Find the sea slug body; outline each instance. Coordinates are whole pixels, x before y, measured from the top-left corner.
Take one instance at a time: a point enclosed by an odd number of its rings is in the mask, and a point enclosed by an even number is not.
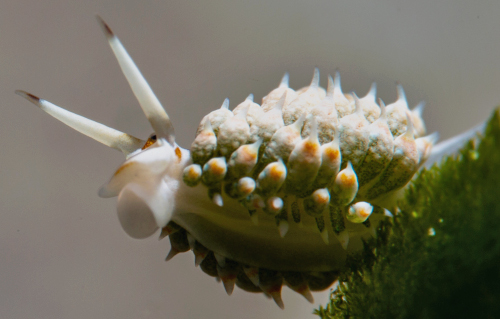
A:
[[[173,123],[119,40],[105,23],[98,19],[120,66],[154,131],[146,141],[74,114],[24,91],[16,92],[66,124],[104,144],[123,152],[127,159],[98,192],[101,197],[118,197],[117,210],[120,223],[127,234],[135,238],[146,238],[161,230],[160,238],[169,237],[172,248],[166,259],[170,259],[180,252],[193,251],[196,265],[209,275],[221,280],[228,294],[232,293],[235,285],[246,291],[264,293],[282,307],[281,288],[286,285],[312,302],[311,292],[328,288],[338,277],[349,254],[354,254],[361,249],[363,239],[373,236],[378,223],[388,215],[381,203],[406,185],[427,159],[433,156],[433,146],[437,139],[435,134],[425,136],[425,126],[421,116],[423,104],[410,111],[402,87],[398,84],[398,100],[386,107],[382,101],[376,102],[376,86],[372,85],[367,95],[359,99],[354,93],[342,93],[339,72],[329,78],[326,90],[320,87],[320,70],[315,69],[310,85],[296,91],[288,86],[289,75],[285,74],[278,87],[262,99],[262,105],[256,103],[252,94],[231,112],[228,99],[201,120],[189,150],[176,145]]]

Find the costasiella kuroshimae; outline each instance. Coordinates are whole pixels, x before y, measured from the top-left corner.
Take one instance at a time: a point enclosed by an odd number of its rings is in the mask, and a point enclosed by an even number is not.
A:
[[[49,114],[78,131],[108,146],[121,151],[127,158],[98,193],[103,198],[118,196],[117,206],[118,218],[125,232],[133,238],[146,238],[161,230],[160,238],[168,236],[172,245],[167,261],[180,252],[193,251],[196,265],[209,275],[221,279],[228,294],[232,293],[235,285],[246,291],[261,292],[270,297],[282,308],[281,288],[286,285],[312,302],[311,292],[326,289],[336,281],[348,255],[360,251],[363,240],[373,236],[379,221],[391,215],[387,209],[420,167],[434,163],[444,155],[455,151],[484,127],[479,126],[463,134],[434,146],[437,134],[425,135],[425,127],[421,115],[423,104],[409,110],[403,90],[398,85],[398,99],[386,107],[382,101],[375,103],[376,89],[374,84],[365,97],[359,99],[354,93],[343,94],[338,73],[329,79],[326,91],[319,86],[319,72],[316,68],[311,85],[296,91],[288,87],[288,73],[284,76],[279,86],[263,98],[261,106],[254,102],[252,95],[230,112],[227,98],[220,108],[206,115],[201,122],[190,150],[177,146],[171,120],[119,40],[101,18],[97,18],[126,78],[154,132],[147,140],[142,140],[75,114],[24,91],[15,91]]]

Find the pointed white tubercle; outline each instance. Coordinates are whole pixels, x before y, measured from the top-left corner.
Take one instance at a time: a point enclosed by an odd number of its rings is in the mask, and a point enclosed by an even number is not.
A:
[[[341,81],[340,73],[337,71],[335,72],[334,81],[334,92],[337,94],[342,94]]]
[[[437,132],[432,133],[432,134],[422,137],[416,139],[417,150],[419,154],[419,165],[423,164],[428,158],[430,156],[432,148],[435,145],[439,138],[439,133]]]
[[[286,100],[286,96],[287,92],[285,91],[272,110],[276,110],[280,112],[282,112],[282,109]]]
[[[253,102],[254,100],[254,95],[253,94],[249,94],[246,98],[245,100]]]
[[[212,200],[214,204],[220,207],[224,206],[223,205],[223,201],[222,197],[220,193],[215,193],[213,196]]]
[[[349,234],[347,230],[345,230],[341,232],[336,236],[337,238],[344,250],[347,250],[349,242]]]
[[[326,228],[324,228],[320,233],[320,235],[324,243],[328,245],[329,243],[329,237],[328,232]]]
[[[171,260],[173,258],[180,252],[173,248],[171,248],[171,249],[167,255],[165,259],[165,262],[167,262]]]
[[[402,85],[398,83],[396,86],[396,87],[398,91],[398,98],[396,102],[402,103],[408,107],[408,102],[406,100],[406,95]]]
[[[205,121],[203,125],[203,130],[204,132],[208,132],[213,133],[213,129],[211,123],[212,122],[209,119],[205,120]]]
[[[307,139],[312,143],[319,143],[318,136],[318,124],[315,117],[313,117],[311,121],[311,130],[309,135]]]
[[[333,99],[333,98],[335,87],[334,81],[330,74],[329,76],[328,74],[328,82],[327,89],[326,98]]]
[[[284,220],[280,220],[278,224],[278,230],[281,238],[284,238],[287,233],[289,229],[289,224],[288,222]]]
[[[352,97],[353,96],[355,103],[355,108],[354,113],[358,113],[359,115],[364,116],[360,101],[358,97],[355,92],[351,92]]]
[[[316,67],[314,70],[313,77],[309,87],[309,89],[317,89],[319,87],[320,77],[320,73],[318,68]]]
[[[259,287],[259,268],[245,265],[244,267],[243,265],[243,270],[245,274],[255,286]]]
[[[229,100],[227,97],[223,102],[220,108],[223,109],[229,109]]]
[[[421,116],[425,107],[426,104],[425,101],[421,101],[419,104],[412,109],[412,113],[417,116]]]
[[[411,115],[409,111],[406,112],[407,124],[407,129],[404,135],[409,138],[414,138],[414,129],[413,122],[411,118]]]
[[[389,210],[384,208],[384,216],[393,218],[394,216]]]
[[[304,298],[312,304],[314,304],[314,298],[311,292],[307,286],[307,289],[301,292],[299,292]]]
[[[348,220],[354,223],[362,223],[367,220],[373,211],[373,206],[370,204],[366,202],[357,202],[349,207],[346,217]]]
[[[284,303],[281,296],[281,288],[279,291],[275,290],[269,290],[265,291],[261,286],[261,289],[263,289],[264,293],[270,295],[277,305],[277,306],[283,310],[284,310]]]
[[[114,129],[66,110],[58,106],[24,91],[18,90],[17,89],[16,94],[25,98],[29,101],[36,105],[45,112],[55,118],[81,133],[88,136],[105,145],[121,151],[126,155],[134,152],[139,149],[144,145],[145,141]]]
[[[283,77],[280,83],[279,87],[284,88],[288,88],[289,86],[289,74],[290,73],[286,72]]]
[[[141,107],[157,136],[166,140],[173,146],[175,143],[175,135],[173,126],[169,117],[158,99],[153,92],[151,88],[119,40],[114,34],[106,23],[97,15],[97,19],[120,66],[129,84]]]
[[[379,98],[378,100],[380,108],[381,113],[380,114],[379,119],[381,119],[386,120],[386,108],[385,104],[382,100],[382,99]]]
[[[189,233],[186,234],[188,235],[186,235],[190,250],[193,251],[194,251],[196,243],[196,239]]]
[[[368,92],[362,99],[365,100],[363,99],[369,100],[374,102],[376,98],[377,86],[375,82],[373,82]]]
[[[302,129],[304,122],[306,118],[306,114],[304,113],[292,124],[295,129],[300,133],[300,132]]]

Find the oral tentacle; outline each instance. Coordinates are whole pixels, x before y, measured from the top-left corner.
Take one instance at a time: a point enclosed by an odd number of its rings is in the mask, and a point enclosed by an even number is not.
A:
[[[100,188],[99,193],[99,197],[107,198],[117,196],[120,192],[129,182],[134,181],[146,184],[151,180],[156,180],[167,169],[169,164],[175,161],[171,153],[170,155],[167,145],[150,148],[132,157],[123,164],[114,174],[108,183]]]
[[[129,84],[141,107],[157,136],[166,139],[173,147],[175,144],[175,132],[171,120],[142,74],[119,40],[114,34],[107,24],[97,15],[97,19],[119,64],[121,69]]]
[[[25,98],[37,106],[42,110],[48,114],[81,133],[92,138],[97,141],[105,145],[120,151],[126,156],[139,150],[140,150],[145,141],[125,133],[119,131],[89,119],[66,110],[54,104],[43,99],[41,99],[34,95],[21,90],[16,90],[16,94]]]
[[[126,185],[121,191],[118,198],[117,210],[120,223],[127,234],[132,237],[140,239],[149,237],[153,234],[160,228],[164,228],[171,219],[173,211],[173,203],[174,194],[164,182],[160,181],[154,184],[142,185],[133,182]]]

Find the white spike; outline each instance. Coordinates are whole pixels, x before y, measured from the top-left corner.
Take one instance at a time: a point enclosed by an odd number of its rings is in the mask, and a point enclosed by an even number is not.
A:
[[[283,311],[284,307],[284,303],[281,297],[281,293],[279,292],[272,292],[270,293],[273,299],[280,309],[281,308]]]
[[[421,101],[418,105],[413,108],[412,113],[418,116],[421,116],[425,107],[426,104],[425,101]]]
[[[175,144],[175,135],[173,126],[169,117],[158,99],[153,92],[151,88],[117,37],[113,33],[107,24],[97,15],[97,19],[101,26],[120,66],[129,84],[141,107],[152,127],[159,138],[165,138],[173,147]]]
[[[373,82],[370,88],[368,93],[362,98],[365,99],[369,99],[375,101],[376,98],[377,86],[375,82]]]
[[[333,97],[335,86],[334,82],[331,76],[332,75],[328,75],[328,84],[327,89],[326,98],[330,98],[333,99]]]
[[[424,137],[422,137],[428,141],[426,142],[433,144],[431,145],[435,145],[439,139],[439,132],[435,132],[431,134]]]
[[[389,210],[384,208],[384,216],[393,218],[394,216]]]
[[[341,95],[342,93],[341,82],[340,73],[337,71],[336,71],[334,79],[334,91],[338,91]]]
[[[325,226],[325,228],[320,234],[321,237],[324,243],[328,245],[329,243],[329,237],[328,232],[326,228]]]
[[[379,118],[379,119],[383,119],[386,120],[386,108],[385,104],[382,100],[382,99],[379,98],[378,100],[381,112]]]
[[[302,131],[303,124],[306,118],[306,114],[304,112],[292,125],[296,128],[299,133],[300,133],[301,129]]]
[[[167,262],[169,261],[179,253],[180,252],[174,249],[171,249],[165,259],[166,263]]]
[[[279,87],[286,88],[290,87],[289,86],[289,74],[290,73],[286,72],[283,77],[280,83]]]
[[[414,129],[413,124],[410,113],[407,110],[406,114],[407,120],[407,129],[404,135],[408,137],[409,138],[414,138]]]
[[[355,108],[354,113],[358,113],[359,115],[364,117],[363,111],[361,106],[360,101],[355,92],[352,92],[351,95],[353,96],[355,103]]]
[[[220,207],[224,206],[223,205],[223,200],[221,194],[217,193],[216,192],[213,196],[212,200],[214,204]]]
[[[347,249],[349,242],[349,235],[347,230],[345,230],[337,234],[337,238],[344,250],[348,250]]]
[[[109,127],[66,110],[45,100],[44,100],[24,91],[18,90],[15,93],[25,98],[29,101],[36,105],[45,112],[67,125],[81,133],[88,136],[105,145],[121,151],[127,156],[129,154],[134,152],[139,149],[144,145],[145,141],[132,136]]]
[[[246,98],[245,100],[253,102],[254,100],[254,95],[253,94],[249,94]]]
[[[195,255],[195,267],[198,267],[205,258],[206,257],[204,257],[200,255]]]
[[[401,84],[397,84],[397,95],[398,97],[396,102],[402,102],[407,106],[408,106],[406,96],[403,88]]]
[[[308,140],[315,143],[319,143],[318,138],[318,124],[315,117],[312,117],[311,124],[311,129],[308,138]]]
[[[229,109],[229,100],[227,97],[223,102],[223,103],[220,108],[223,109]]]
[[[317,89],[319,87],[320,77],[319,69],[316,67],[314,70],[313,77],[311,82],[310,87],[311,88]]]
[[[189,233],[187,233],[187,238],[190,249],[193,251],[196,243],[196,239]]]
[[[204,122],[203,127],[203,131],[207,132],[208,131],[209,133],[211,130],[213,134],[213,129],[211,123],[211,121],[207,118]]]
[[[282,109],[286,100],[286,98],[287,92],[285,91],[280,99],[276,104],[273,109],[282,112]]]
[[[309,289],[310,288],[306,288],[308,289],[300,293],[304,298],[312,304],[314,304],[314,299],[312,294]]]
[[[278,230],[281,238],[284,238],[287,233],[289,229],[289,223],[287,221],[281,220],[278,225]]]

